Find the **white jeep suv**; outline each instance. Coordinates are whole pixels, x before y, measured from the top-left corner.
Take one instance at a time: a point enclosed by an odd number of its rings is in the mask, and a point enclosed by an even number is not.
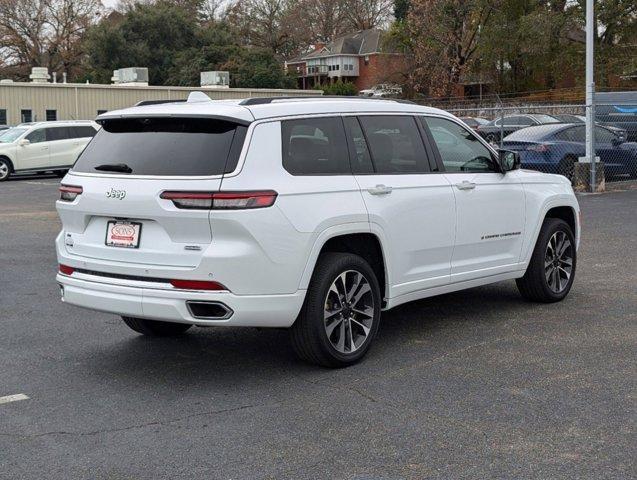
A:
[[[94,121],[51,121],[22,124],[4,131],[0,139],[0,181],[4,181],[13,173],[20,173],[54,171],[62,176],[75,162],[81,152],[95,134],[99,126]]]
[[[304,360],[327,366],[343,366],[358,361],[368,350],[379,326],[381,312],[409,301],[514,278],[524,298],[551,303],[566,297],[574,278],[580,231],[579,207],[567,178],[519,169],[519,159],[514,152],[497,152],[455,117],[441,110],[391,100],[313,98],[309,99],[261,98],[232,101],[204,101],[196,94],[188,102],[137,106],[98,117],[102,126],[63,181],[57,208],[64,226],[56,241],[62,299],[66,303],[120,315],[130,328],[145,335],[176,335],[195,325],[289,328],[294,349]]]

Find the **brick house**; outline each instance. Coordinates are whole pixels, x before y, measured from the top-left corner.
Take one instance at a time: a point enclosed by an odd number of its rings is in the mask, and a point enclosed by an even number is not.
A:
[[[385,32],[378,29],[370,29],[349,34],[339,37],[327,44],[317,44],[311,52],[285,62],[285,68],[288,73],[297,76],[299,89],[318,89],[322,86],[339,80],[354,83],[358,90],[368,89],[375,85],[385,83],[403,83],[403,74],[406,62],[404,54],[392,50],[384,40]]]

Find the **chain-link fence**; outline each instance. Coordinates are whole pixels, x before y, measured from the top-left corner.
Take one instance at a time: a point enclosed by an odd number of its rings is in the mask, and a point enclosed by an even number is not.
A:
[[[594,165],[586,159],[586,105],[568,104],[490,107],[486,108],[452,108],[447,110],[461,118],[481,136],[498,148],[516,151],[520,155],[523,168],[564,175],[573,181],[578,190],[587,191],[598,189],[601,182],[617,182],[637,178],[637,103],[615,103],[608,102],[595,104],[594,148],[597,160],[595,165],[597,186],[593,185],[591,171]]]

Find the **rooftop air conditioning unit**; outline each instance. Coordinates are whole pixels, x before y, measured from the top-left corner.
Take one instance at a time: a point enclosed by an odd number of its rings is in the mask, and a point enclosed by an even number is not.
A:
[[[148,86],[148,68],[144,67],[130,67],[114,70],[112,80],[114,84],[125,86]]]
[[[225,71],[207,71],[200,73],[200,83],[202,87],[225,88],[229,88],[229,72]]]
[[[33,83],[47,83],[50,77],[48,73],[48,67],[33,67],[31,73],[29,77]]]

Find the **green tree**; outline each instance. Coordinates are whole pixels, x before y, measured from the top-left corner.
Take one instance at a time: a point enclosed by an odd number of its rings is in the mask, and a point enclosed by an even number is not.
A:
[[[237,50],[237,54],[232,56],[222,65],[222,69],[230,72],[231,87],[244,88],[296,88],[296,81],[292,78],[285,75],[281,64],[276,58],[274,54],[271,50],[263,48],[241,48]]]
[[[395,18],[397,22],[403,22],[406,20],[409,10],[410,4],[410,0],[394,0],[394,8],[393,13]]]
[[[156,4],[136,4],[126,12],[121,20],[114,22],[104,21],[89,31],[84,48],[89,53],[88,64],[89,75],[95,81],[108,83],[114,69],[130,66],[143,66],[149,68],[149,83],[162,85],[167,83],[168,77],[178,55],[188,49],[198,47],[196,19],[189,16],[186,9],[170,3],[160,2]]]

